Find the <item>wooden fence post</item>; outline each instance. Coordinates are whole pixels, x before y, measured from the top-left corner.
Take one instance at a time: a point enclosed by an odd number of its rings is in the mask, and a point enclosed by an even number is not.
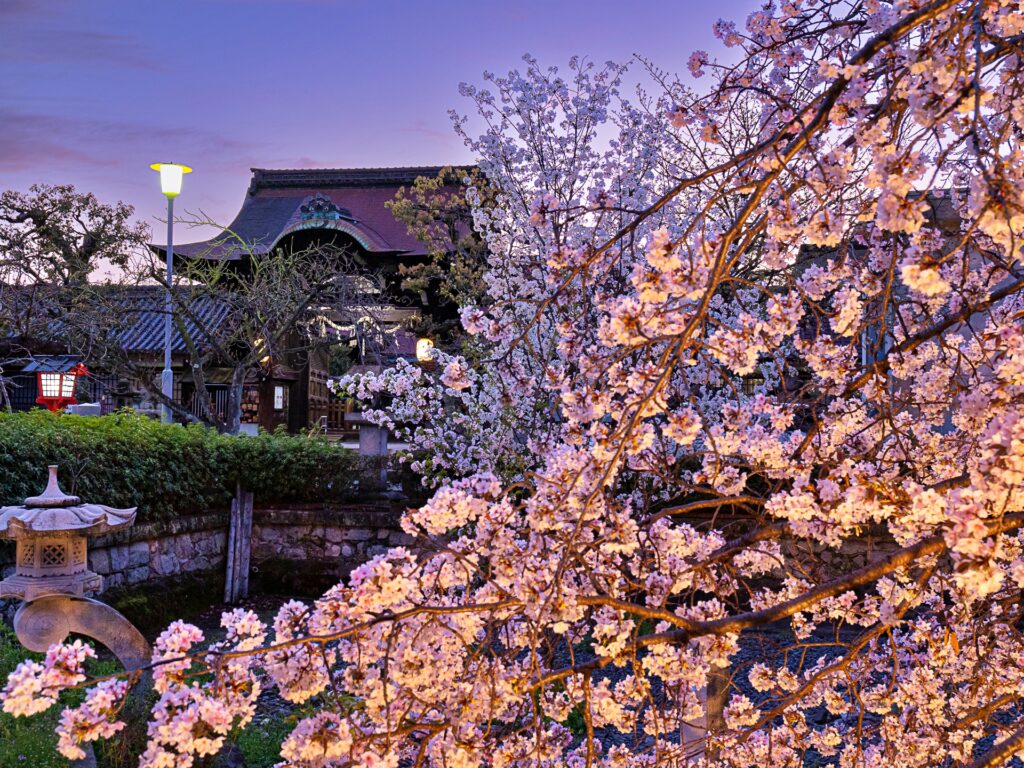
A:
[[[233,604],[247,598],[248,594],[253,516],[253,493],[244,489],[239,483],[231,505],[227,543],[224,598],[225,603]]]
[[[238,600],[248,599],[249,593],[249,582],[253,520],[253,495],[251,491],[243,490],[242,494],[241,537],[241,547],[237,550],[240,555],[238,559],[239,563],[238,581],[239,589]]]

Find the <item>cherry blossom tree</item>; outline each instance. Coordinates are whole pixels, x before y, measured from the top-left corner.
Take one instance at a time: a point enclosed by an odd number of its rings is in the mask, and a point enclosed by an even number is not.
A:
[[[1024,754],[1022,590],[1024,583],[1024,336],[1020,237],[1024,236],[1023,76],[1024,14],[1017,3],[988,0],[788,0],[714,28],[735,64],[718,64],[704,51],[689,57],[690,75],[712,80],[697,91],[651,66],[662,93],[628,103],[618,95],[623,69],[574,63],[568,80],[533,63],[480,89],[464,89],[490,124],[472,144],[499,202],[476,219],[492,255],[488,305],[465,308],[463,322],[489,352],[477,362],[445,357],[434,384],[402,368],[381,388],[442,387],[418,409],[381,415],[409,422],[473,389],[507,393],[509,420],[524,436],[493,435],[492,456],[454,456],[432,499],[402,520],[419,545],[377,556],[313,604],[288,603],[270,629],[244,610],[225,614],[226,640],[209,648],[197,629],[177,621],[157,641],[153,670],[157,694],[143,766],[188,766],[250,720],[262,685],[272,684],[290,701],[316,704],[281,746],[282,766],[623,766],[996,766]],[[52,705],[63,687],[87,686],[86,702],[62,715],[62,751],[115,732],[126,683],[84,679],[82,648],[68,644],[18,668],[3,692],[6,711],[28,715]],[[719,714],[705,703],[707,689],[721,687],[726,704]],[[607,148],[599,150],[602,127],[615,126]]]
[[[621,248],[627,254],[617,263],[591,271],[589,283],[574,281],[557,288],[557,271],[610,238],[656,198],[658,184],[666,191],[668,182],[654,179],[652,148],[669,122],[661,112],[651,120],[619,97],[625,67],[610,63],[600,68],[579,59],[571,61],[568,81],[526,56],[527,71],[485,76],[494,91],[463,85],[461,89],[484,124],[482,136],[472,136],[468,119],[452,112],[455,129],[480,159],[477,173],[464,180],[477,235],[486,243],[483,294],[462,290],[464,327],[475,334],[459,355],[435,353],[436,374],[405,364],[379,375],[361,374],[344,378],[335,384],[338,393],[363,401],[365,417],[389,429],[413,446],[408,458],[427,486],[489,470],[511,482],[520,480],[525,469],[535,468],[546,444],[557,437],[562,404],[549,385],[553,364],[574,354],[558,347],[566,340],[559,325],[569,319],[579,327],[596,329],[600,318],[590,292],[619,292],[629,276],[629,264],[637,257],[635,238]],[[661,216],[637,224],[646,232],[657,226]],[[601,136],[617,130],[617,141],[607,147]],[[410,232],[419,232],[424,225],[415,220]]]

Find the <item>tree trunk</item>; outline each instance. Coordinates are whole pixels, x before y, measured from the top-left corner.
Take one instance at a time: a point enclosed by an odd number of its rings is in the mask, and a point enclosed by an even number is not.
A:
[[[210,398],[205,379],[205,373],[201,364],[193,362],[192,366],[193,382],[195,387],[196,413],[200,420],[206,424],[217,428],[221,428],[221,422],[211,413],[209,408]]]
[[[13,411],[12,405],[3,375],[3,369],[0,367],[0,404],[7,413],[12,413]]]
[[[224,432],[228,434],[236,435],[240,432],[242,398],[246,372],[246,366],[237,366],[232,371],[232,377],[230,386]]]

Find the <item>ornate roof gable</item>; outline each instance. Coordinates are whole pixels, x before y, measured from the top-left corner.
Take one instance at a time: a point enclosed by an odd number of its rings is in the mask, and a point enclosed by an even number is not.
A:
[[[299,211],[301,221],[323,220],[334,221],[343,219],[355,222],[354,218],[349,210],[339,207],[331,200],[320,192],[307,198],[300,207]]]

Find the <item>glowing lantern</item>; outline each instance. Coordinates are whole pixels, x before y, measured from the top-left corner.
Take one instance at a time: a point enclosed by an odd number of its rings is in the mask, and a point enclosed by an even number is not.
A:
[[[65,357],[59,357],[34,362],[25,368],[26,372],[37,372],[38,394],[36,402],[53,412],[57,412],[68,405],[78,403],[75,394],[76,384],[79,377],[88,374],[87,368],[81,363]]]
[[[154,163],[149,166],[160,174],[161,190],[163,194],[169,198],[173,198],[180,194],[183,180],[183,175],[192,172],[192,168],[184,165],[173,163]]]
[[[416,347],[416,357],[419,362],[427,362],[432,361],[434,345],[431,339],[427,338],[421,338],[417,340]]]

